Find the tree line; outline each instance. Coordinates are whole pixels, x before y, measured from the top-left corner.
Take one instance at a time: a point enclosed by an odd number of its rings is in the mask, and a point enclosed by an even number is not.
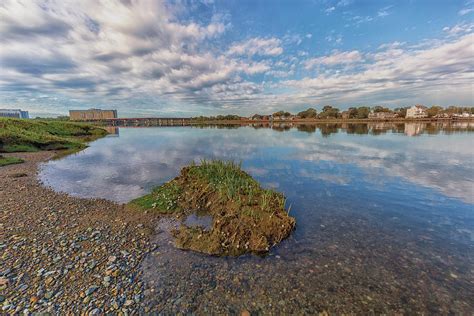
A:
[[[396,114],[400,117],[405,117],[408,107],[399,107],[392,110],[386,107],[378,106],[369,107],[369,106],[352,107],[342,111],[336,107],[327,105],[319,112],[314,108],[311,107],[303,111],[293,114],[287,111],[278,111],[271,114],[272,118],[287,118],[296,117],[304,119],[320,119],[343,118],[341,117],[352,119],[367,119],[370,113],[374,113],[383,112]],[[435,105],[436,106],[427,107],[426,112],[428,117],[435,117],[436,115],[445,114],[449,115],[466,113],[474,114],[474,107],[470,107],[450,106],[446,108]],[[193,119],[201,121],[218,120],[237,120],[248,119],[245,117],[231,114],[229,115],[205,116],[194,117]],[[263,120],[269,118],[271,115],[255,114],[251,118],[255,120]]]

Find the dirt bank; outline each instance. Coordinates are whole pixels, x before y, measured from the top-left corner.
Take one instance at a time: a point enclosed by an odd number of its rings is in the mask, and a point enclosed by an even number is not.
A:
[[[122,206],[105,200],[75,198],[64,194],[57,193],[39,183],[36,176],[38,165],[54,156],[56,152],[37,152],[35,153],[16,153],[15,156],[26,160],[23,164],[11,165],[0,168],[0,247],[1,251],[0,278],[0,305],[3,313],[36,312],[71,313],[78,314],[84,312],[94,313],[113,312],[146,312],[142,301],[144,285],[141,280],[140,263],[145,254],[156,247],[149,241],[155,217],[142,212],[129,213]]]

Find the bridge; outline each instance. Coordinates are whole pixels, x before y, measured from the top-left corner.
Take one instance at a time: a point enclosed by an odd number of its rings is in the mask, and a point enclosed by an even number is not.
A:
[[[88,120],[84,122],[97,123],[102,124],[108,126],[118,126],[116,127],[125,126],[123,127],[130,126],[186,126],[191,125],[192,119],[190,118],[165,118],[152,117],[148,118],[112,118],[93,120]]]

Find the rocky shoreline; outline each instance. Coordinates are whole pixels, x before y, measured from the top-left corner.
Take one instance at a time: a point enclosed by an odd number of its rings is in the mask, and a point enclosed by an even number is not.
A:
[[[140,263],[146,254],[157,247],[149,241],[157,217],[143,212],[129,212],[121,205],[106,200],[77,198],[64,194],[55,192],[41,184],[36,177],[39,164],[53,157],[56,152],[16,153],[15,156],[26,160],[23,164],[6,166],[0,169],[0,245],[1,252],[0,277],[0,304],[2,313],[11,314],[24,314],[49,312],[56,314],[100,314],[110,312],[117,314],[130,314],[148,312],[143,300],[144,285],[141,279]]]

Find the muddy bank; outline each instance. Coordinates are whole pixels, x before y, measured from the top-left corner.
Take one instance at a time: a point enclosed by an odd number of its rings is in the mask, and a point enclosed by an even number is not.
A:
[[[104,200],[75,198],[64,194],[57,193],[41,185],[36,176],[38,164],[47,160],[54,156],[56,152],[38,152],[36,153],[16,153],[15,156],[26,160],[23,164],[5,166],[0,169],[0,240],[1,256],[0,279],[0,305],[3,313],[10,314],[18,313],[49,312],[60,314],[70,313],[137,312],[144,312],[143,293],[144,285],[141,279],[140,263],[146,253],[156,247],[148,240],[153,230],[153,221],[155,217],[142,213],[131,213],[126,211],[123,206]]]

